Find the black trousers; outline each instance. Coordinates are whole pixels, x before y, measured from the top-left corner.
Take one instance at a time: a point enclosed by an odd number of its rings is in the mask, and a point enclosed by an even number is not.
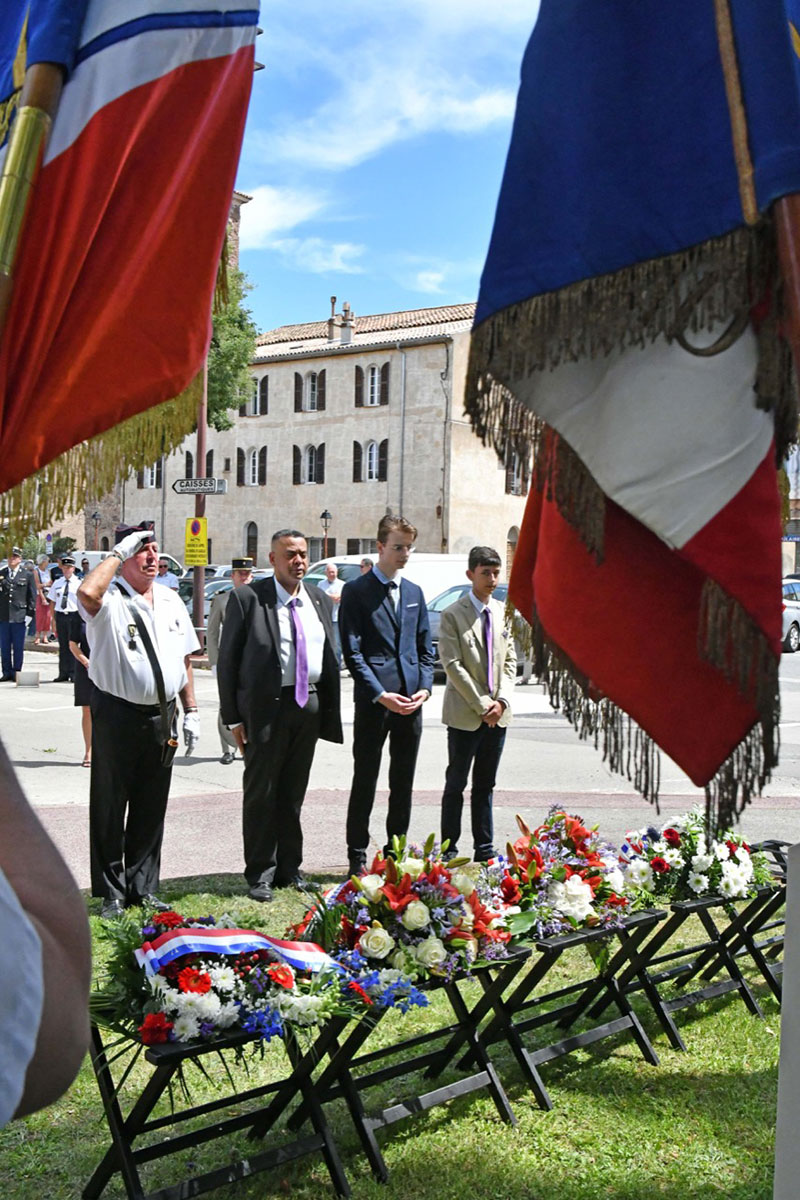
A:
[[[310,692],[306,706],[302,709],[295,703],[293,686],[282,690],[279,711],[271,727],[269,740],[261,743],[253,737],[245,745],[243,781],[243,827],[245,878],[251,888],[263,883],[282,885],[296,876],[302,863],[303,841],[300,817],[319,732],[319,701],[316,692]]]
[[[162,766],[159,736],[161,724],[158,708],[144,712],[96,688],[92,700],[92,757],[90,791],[90,852],[92,895],[133,903],[158,890],[162,839],[172,770]]]
[[[70,633],[72,628],[71,614],[56,610],[56,630],[59,647],[59,677],[72,680],[74,676],[74,666],[75,660],[69,648]]]
[[[354,770],[348,806],[346,834],[350,864],[365,862],[369,838],[369,824],[381,762],[383,746],[388,735],[390,760],[389,771],[389,798],[386,824],[387,850],[393,837],[407,834],[410,820],[414,774],[422,729],[422,707],[409,716],[391,712],[379,703],[355,701],[353,750]]]
[[[473,840],[473,856],[476,861],[486,861],[494,855],[492,801],[497,771],[505,741],[506,729],[481,723],[477,730],[469,731],[448,727],[448,764],[441,806],[441,841],[449,840],[448,852],[456,852],[461,833],[463,794],[472,768],[471,809],[471,824]]]

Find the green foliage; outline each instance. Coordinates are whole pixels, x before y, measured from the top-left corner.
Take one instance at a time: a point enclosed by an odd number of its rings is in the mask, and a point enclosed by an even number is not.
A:
[[[55,558],[60,554],[68,553],[75,549],[76,545],[76,538],[63,536],[59,530],[53,537],[52,557]]]
[[[257,329],[250,312],[243,304],[244,297],[252,286],[241,271],[230,269],[228,277],[228,302],[223,309],[213,315],[213,332],[208,357],[208,425],[218,431],[232,427],[233,422],[229,414],[229,409],[238,408],[244,398],[249,398],[253,384],[248,368],[254,354]]]

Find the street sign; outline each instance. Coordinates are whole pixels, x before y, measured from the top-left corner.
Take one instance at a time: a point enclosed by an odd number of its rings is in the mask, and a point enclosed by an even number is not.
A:
[[[175,480],[172,485],[172,489],[179,494],[204,495],[227,494],[227,479],[208,478],[185,478]]]
[[[186,522],[184,562],[186,566],[203,566],[208,564],[207,518],[188,518]]]

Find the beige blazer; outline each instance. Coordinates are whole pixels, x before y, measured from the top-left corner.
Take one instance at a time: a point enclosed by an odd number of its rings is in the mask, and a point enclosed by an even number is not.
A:
[[[516,677],[516,655],[512,631],[505,625],[503,605],[491,598],[489,604],[492,621],[494,671],[494,687],[491,697],[488,692],[487,659],[480,616],[467,593],[442,613],[439,634],[439,655],[447,677],[442,713],[442,722],[457,729],[474,730],[481,725],[482,716],[493,699],[505,700],[505,710],[498,723],[506,727],[512,720],[511,703]]]
[[[219,646],[227,603],[233,589],[218,592],[211,600],[206,632],[206,649],[209,665],[213,666],[217,665],[219,654]]]

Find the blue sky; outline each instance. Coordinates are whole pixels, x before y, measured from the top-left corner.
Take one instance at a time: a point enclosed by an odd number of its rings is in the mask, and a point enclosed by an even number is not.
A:
[[[509,139],[521,59],[540,0],[358,0],[298,0],[288,4],[263,4],[256,58],[266,66],[256,76],[236,187],[255,197],[242,211],[241,264],[254,286],[247,301],[260,331],[284,324],[325,319],[329,314],[331,294],[361,315],[475,300]]]

